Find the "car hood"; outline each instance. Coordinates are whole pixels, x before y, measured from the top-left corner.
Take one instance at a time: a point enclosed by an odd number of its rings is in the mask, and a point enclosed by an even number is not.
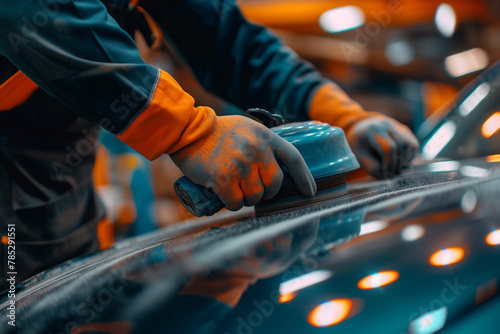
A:
[[[256,218],[252,208],[233,213],[227,212],[212,218],[185,222],[153,233],[119,242],[110,249],[72,260],[42,273],[19,285],[16,293],[17,323],[24,333],[72,332],[151,333],[264,333],[281,332],[298,333],[321,332],[330,327],[336,333],[432,333],[444,326],[452,326],[460,317],[495,299],[500,271],[499,221],[500,211],[500,156],[492,156],[460,161],[440,161],[413,167],[394,179],[349,184],[349,194],[323,203]],[[8,314],[9,301],[5,293],[0,303],[2,318]],[[17,332],[2,322],[3,332]]]

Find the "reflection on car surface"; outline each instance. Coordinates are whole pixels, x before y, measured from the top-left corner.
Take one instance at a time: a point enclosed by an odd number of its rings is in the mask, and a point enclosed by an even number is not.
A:
[[[388,180],[349,184],[349,194],[327,202],[259,217],[250,209],[195,221],[189,221],[146,235],[119,242],[108,250],[75,259],[46,271],[18,285],[16,328],[0,323],[1,333],[331,333],[443,333],[448,334],[497,333],[500,327],[498,286],[500,273],[500,155],[491,155],[481,158],[436,161],[413,167],[398,177]],[[449,113],[432,128],[428,124],[421,137],[424,158],[453,157],[457,146],[459,158],[500,152],[496,147],[494,125],[486,126],[498,107],[498,94],[494,94],[498,63],[465,90]],[[8,296],[1,295],[0,312],[4,320],[8,312]],[[474,132],[485,130],[492,134],[474,142]]]
[[[422,143],[422,154],[425,159],[430,160],[443,157],[447,158],[460,159],[496,154],[500,153],[500,106],[500,95],[498,91],[500,87],[500,63],[499,61],[481,74],[471,83],[461,91],[458,97],[451,105],[445,108],[446,114],[441,118],[442,113],[437,113],[424,124],[419,132],[419,138]]]
[[[275,332],[312,333],[326,326],[336,333],[382,333],[432,333],[444,326],[445,333],[471,333],[454,328],[469,320],[481,308],[480,333],[491,333],[500,302],[496,296],[500,269],[500,224],[499,220],[500,176],[496,157],[437,162],[420,166],[393,180],[354,184],[346,196],[322,205],[263,217],[253,217],[250,211],[184,224],[116,244],[112,249],[71,261],[37,276],[21,285],[18,294],[18,327],[27,333],[91,332],[130,333],[271,333]],[[6,306],[4,297],[1,307],[4,314]]]

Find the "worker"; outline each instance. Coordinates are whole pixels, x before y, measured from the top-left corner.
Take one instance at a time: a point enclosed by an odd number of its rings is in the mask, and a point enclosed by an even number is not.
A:
[[[184,58],[205,88],[242,108],[258,107],[282,114],[288,122],[316,119],[344,129],[350,144],[364,168],[377,177],[393,175],[409,164],[419,144],[408,128],[381,114],[366,112],[335,85],[284,45],[265,28],[247,22],[233,0],[108,0],[22,0],[12,1],[0,0],[0,183],[0,232],[2,236],[2,268],[6,268],[8,245],[16,245],[15,261],[11,261],[18,282],[42,270],[78,255],[97,249],[96,224],[104,217],[103,208],[93,189],[91,174],[95,156],[99,127],[106,129],[151,161],[168,153],[184,174],[195,182],[213,189],[230,211],[257,204],[261,199],[272,198],[280,188],[283,174],[277,162],[285,165],[300,191],[309,196],[315,195],[316,185],[303,159],[293,146],[260,124],[242,116],[217,116],[212,108],[195,105],[195,101],[168,73],[143,61],[129,32],[147,20],[156,24]],[[116,21],[107,12],[115,13]]]

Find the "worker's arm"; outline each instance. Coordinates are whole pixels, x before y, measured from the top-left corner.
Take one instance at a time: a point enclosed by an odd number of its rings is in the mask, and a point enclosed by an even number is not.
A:
[[[337,85],[326,79],[307,62],[301,59],[265,28],[247,22],[238,8],[234,0],[140,0],[139,5],[147,11],[163,30],[184,57],[203,86],[210,91],[243,108],[258,107],[282,114],[288,122],[314,119],[326,122],[344,129],[348,140],[361,163],[372,175],[379,177],[389,176],[397,173],[410,162],[418,146],[416,139],[406,127],[391,119],[380,114],[366,112],[360,105],[350,99]]]
[[[313,92],[308,111],[311,118],[332,124],[340,127],[345,131],[348,142],[363,168],[376,178],[387,178],[398,174],[405,168],[409,166],[419,148],[419,144],[416,138],[409,128],[393,119],[382,114],[374,112],[367,112],[360,105],[354,101],[334,83],[326,83]]]
[[[205,107],[195,107],[193,98],[183,90],[171,76],[155,67],[145,64],[141,58],[134,42],[107,13],[106,9],[99,0],[80,0],[53,2],[34,0],[20,0],[14,1],[0,0],[0,52],[24,74],[43,90],[61,101],[81,116],[97,123],[116,135],[124,142],[149,159],[154,159],[164,153],[170,154],[185,174],[199,184],[212,188],[229,208],[237,209],[246,204],[254,204],[263,197],[275,194],[281,185],[281,172],[277,160],[281,161],[291,170],[298,187],[307,194],[313,195],[316,189],[314,181],[301,156],[293,146],[269,130],[248,119],[239,122],[223,117],[217,117],[212,109]],[[256,137],[256,133],[260,134],[258,141],[246,140]],[[240,131],[233,131],[234,124],[238,124]],[[229,172],[221,176],[224,170]]]
[[[126,143],[148,158],[153,159],[165,152],[174,152],[212,130],[216,116],[210,108],[195,108],[193,99],[166,73],[153,66],[147,65],[141,58],[134,42],[107,13],[106,9],[99,0],[53,1],[24,0],[12,1],[0,0],[0,53],[47,93],[57,98],[81,116],[99,124],[116,135]]]
[[[290,49],[282,44],[276,37],[263,27],[249,23],[242,15],[234,0],[140,0],[138,5],[144,9],[156,22],[187,62],[200,82],[206,89],[244,109],[256,107],[282,114],[288,122],[308,120],[307,107],[313,90],[327,81],[312,65],[302,60]]]

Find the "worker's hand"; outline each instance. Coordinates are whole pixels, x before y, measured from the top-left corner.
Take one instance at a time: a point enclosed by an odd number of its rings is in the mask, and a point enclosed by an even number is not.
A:
[[[409,128],[393,119],[383,115],[374,113],[374,116],[363,119],[349,128],[346,132],[346,136],[351,148],[358,159],[362,167],[366,170],[373,176],[377,178],[387,178],[399,174],[401,170],[409,166],[410,163],[419,149],[419,143]]]
[[[263,199],[269,199],[275,196],[279,190],[283,179],[283,173],[277,161],[284,165],[300,191],[309,196],[313,196],[316,191],[316,184],[305,162],[297,149],[291,144],[262,125],[248,118],[240,116],[220,116],[217,120],[212,132],[171,155],[172,159],[185,175],[196,183],[212,189],[229,210],[237,210],[244,206],[254,206]]]

